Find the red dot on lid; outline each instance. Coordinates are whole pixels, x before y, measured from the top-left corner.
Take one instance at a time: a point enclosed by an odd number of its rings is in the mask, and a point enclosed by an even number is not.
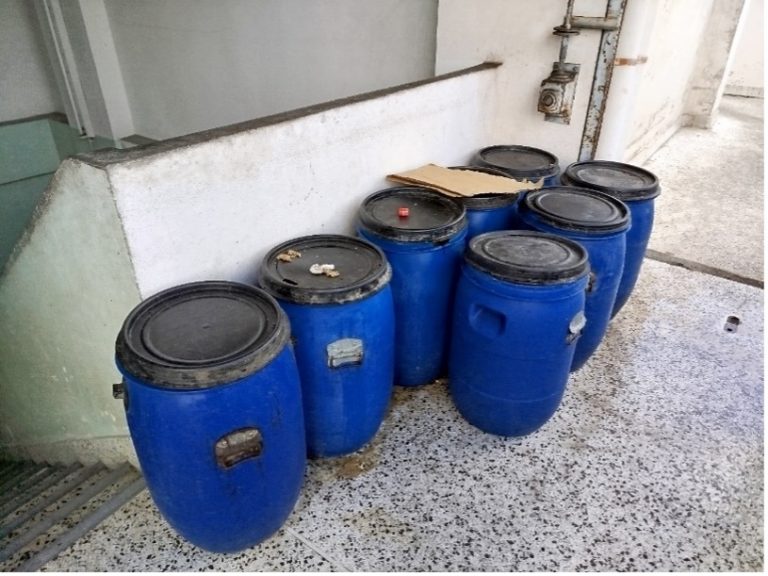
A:
[[[409,212],[410,212],[408,207],[399,207],[397,211],[398,216],[401,218],[405,218],[409,216]]]

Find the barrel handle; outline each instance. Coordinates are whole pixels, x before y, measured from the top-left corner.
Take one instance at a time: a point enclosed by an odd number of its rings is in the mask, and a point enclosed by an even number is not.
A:
[[[127,411],[129,406],[128,390],[124,379],[118,383],[114,383],[112,386],[112,394],[114,399],[122,399],[123,401],[125,411]]]
[[[582,310],[580,311],[570,320],[568,328],[568,333],[566,337],[566,343],[571,344],[577,340],[581,334],[583,329],[586,325],[587,319]]]
[[[588,276],[588,280],[586,288],[586,293],[590,293],[594,292],[596,288],[597,278],[596,274],[592,271],[590,271]]]
[[[355,338],[343,338],[328,344],[326,348],[327,362],[329,368],[339,368],[345,366],[362,364],[364,356],[364,351],[363,340]]]
[[[243,461],[260,456],[263,450],[263,440],[260,430],[254,427],[238,429],[223,436],[216,441],[214,448],[215,459],[219,467],[226,469],[231,468]]]
[[[487,338],[492,339],[498,338],[505,332],[507,325],[507,317],[503,312],[479,303],[473,303],[469,311],[468,324],[477,333]]]

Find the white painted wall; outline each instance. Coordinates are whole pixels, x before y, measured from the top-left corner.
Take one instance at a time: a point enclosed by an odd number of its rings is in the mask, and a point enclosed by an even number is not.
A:
[[[37,115],[63,111],[56,88],[51,67],[45,52],[39,26],[32,3],[27,0],[1,0],[0,5],[0,122],[10,121]]]
[[[683,116],[686,111],[686,96],[691,77],[695,70],[698,50],[703,39],[712,5],[712,0],[659,0],[649,44],[646,63],[642,67],[642,74],[638,85],[624,160],[640,164],[665,142],[683,124]]]
[[[742,27],[746,0],[713,0],[712,7],[698,52],[694,71],[691,77],[685,102],[684,125],[707,129],[711,128],[716,117],[727,79],[727,72],[733,59],[735,41]]]
[[[237,122],[428,77],[433,74],[437,0],[182,0],[106,0],[109,18],[137,133],[151,138],[162,139]]]
[[[744,18],[743,27],[736,41],[734,57],[727,81],[726,93],[735,95],[763,97],[764,87],[764,0],[747,0],[746,12]]]
[[[436,72],[442,73],[490,60],[502,61],[496,92],[500,100],[499,110],[493,120],[492,144],[521,144],[543,148],[557,155],[563,167],[577,159],[600,38],[600,31],[586,30],[571,41],[567,61],[581,64],[581,68],[571,124],[567,126],[544,121],[544,116],[536,110],[540,83],[550,74],[553,62],[558,59],[560,42],[552,33],[552,27],[562,24],[566,4],[565,0],[486,0],[474,2],[463,0],[439,0]],[[606,0],[578,0],[573,13],[582,16],[605,16]]]
[[[655,26],[659,3],[663,0],[635,0],[627,3],[624,15],[616,56],[617,63],[614,68],[601,131],[595,155],[596,159],[623,161],[630,132],[633,128],[634,116],[644,70],[648,67],[647,59],[650,51],[652,34]]]
[[[61,165],[33,228],[29,229],[17,255],[0,276],[0,447],[14,454],[50,461],[136,460],[129,440],[121,403],[111,398],[111,384],[120,380],[114,365],[114,340],[127,314],[142,299],[164,288],[193,280],[212,279],[254,281],[263,255],[274,245],[292,237],[314,233],[352,233],[357,209],[365,195],[390,185],[384,176],[431,162],[448,165],[461,164],[490,137],[496,104],[493,90],[499,69],[485,69],[264,127],[212,136],[207,140],[98,168],[70,159]]]
[[[117,140],[135,134],[126,91],[104,0],[58,0],[58,6],[53,12],[60,11],[60,18],[54,18],[56,33],[63,46],[63,65],[70,79],[78,109],[78,115],[88,135]]]
[[[446,165],[467,163],[471,154],[488,141],[495,122],[494,88],[499,69],[493,69],[445,80],[263,128],[246,131],[136,161],[110,166],[108,172],[130,249],[142,298],[181,282],[206,279],[254,280],[263,254],[278,242],[311,233],[352,233],[357,207],[366,194],[393,185],[385,180],[386,174],[414,168],[430,162]]]

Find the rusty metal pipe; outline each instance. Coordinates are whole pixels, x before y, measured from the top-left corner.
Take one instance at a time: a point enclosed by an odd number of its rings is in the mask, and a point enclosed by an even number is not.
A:
[[[607,98],[610,87],[614,66],[622,20],[627,0],[608,0],[606,10],[605,21],[616,20],[619,24],[616,29],[602,31],[600,43],[587,113],[579,153],[579,161],[590,160],[594,159],[598,141],[600,136]]]
[[[567,53],[570,37],[568,33],[571,29],[572,18],[575,0],[568,0],[566,8],[566,12],[562,27],[566,33],[561,36],[561,42],[559,56],[559,63],[565,63],[567,58]]]
[[[564,23],[563,23],[566,28],[570,28],[571,26],[573,11],[575,0],[568,0],[566,10],[566,14],[564,19]]]
[[[619,26],[619,18],[615,17],[599,17],[577,16],[573,16],[571,20],[571,27],[577,29],[588,29],[610,31],[618,30]]]

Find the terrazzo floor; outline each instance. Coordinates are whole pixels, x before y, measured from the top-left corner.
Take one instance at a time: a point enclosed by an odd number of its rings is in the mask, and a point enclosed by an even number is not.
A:
[[[763,569],[764,467],[763,402],[763,290],[745,284],[647,259],[630,302],[612,322],[601,349],[571,379],[560,410],[540,431],[523,439],[504,439],[483,433],[464,422],[453,406],[444,383],[396,391],[389,414],[372,445],[351,457],[310,462],[300,500],[285,526],[264,544],[235,555],[208,554],[179,539],[157,513],[146,490],[46,566],[46,571],[263,571],[372,571],[478,570],[759,571]],[[762,277],[762,213],[753,212],[738,228],[751,228],[709,247],[713,253],[725,244],[742,260],[729,269]],[[685,189],[670,186],[677,164],[658,158],[677,151],[675,137],[651,161],[671,198],[663,211],[674,211]],[[730,208],[714,193],[705,197],[713,213],[730,214]],[[762,184],[743,182],[752,191],[743,201],[762,202]],[[725,234],[728,223],[722,218],[701,234]],[[728,266],[730,257],[713,256],[708,265]],[[725,330],[729,315],[741,319],[735,331]],[[678,250],[671,242],[659,240],[657,249]],[[697,148],[690,163],[707,161]],[[730,133],[729,147],[740,141]]]
[[[764,162],[763,158],[764,120],[763,99],[725,96],[722,101],[717,118],[711,130],[683,128],[644,165],[662,178],[662,193],[656,201],[656,216],[650,249],[751,278],[763,280],[763,225],[764,203],[763,196]]]
[[[456,413],[443,383],[397,391],[390,413],[372,446],[353,457],[311,462],[300,500],[284,529],[266,543],[235,556],[204,553],[178,538],[156,512],[146,491],[52,562],[45,570],[258,570],[534,570],[758,570],[762,568],[763,507],[762,294],[761,290],[648,260],[630,305],[612,324],[603,346],[584,368],[573,375],[560,410],[540,431],[521,440],[503,439],[475,430]],[[742,320],[736,333],[723,330],[725,318],[736,313]],[[659,299],[659,285],[667,288],[664,299]]]

